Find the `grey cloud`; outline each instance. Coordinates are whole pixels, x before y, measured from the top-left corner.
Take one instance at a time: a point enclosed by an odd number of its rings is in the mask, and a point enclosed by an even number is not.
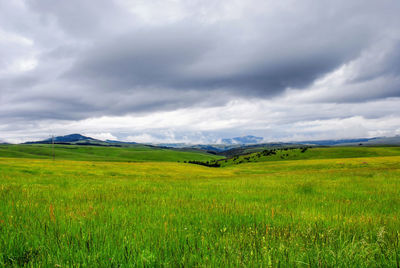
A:
[[[186,68],[201,58],[207,51],[210,46],[217,41],[215,35],[208,39],[209,33],[201,30],[201,27],[194,27],[191,29],[185,26],[179,25],[175,27],[160,28],[129,33],[109,41],[102,42],[81,53],[75,64],[65,76],[72,80],[77,79],[92,83],[98,81],[110,83],[109,86],[115,86],[114,90],[142,86],[150,86],[159,87],[171,84]]]
[[[400,40],[385,40],[384,44],[378,44],[362,53],[357,59],[347,64],[343,69],[344,77],[335,77],[336,80],[340,80],[345,79],[345,81],[335,85],[335,80],[331,83],[324,85],[325,89],[320,91],[317,96],[315,93],[311,98],[315,102],[346,103],[357,103],[387,98],[400,97],[400,55],[399,51],[400,45]]]
[[[242,24],[222,23],[216,27],[215,25],[200,25],[196,23],[175,24],[159,27],[150,27],[144,31],[135,30],[109,41],[101,42],[81,53],[75,64],[67,74],[71,80],[78,79],[90,84],[105,83],[105,86],[114,90],[130,88],[139,86],[150,87],[160,87],[187,90],[194,89],[205,91],[220,89],[229,89],[235,95],[255,95],[265,97],[281,92],[288,87],[305,87],[322,75],[357,57],[372,41],[375,35],[370,30],[357,24],[353,27],[350,23],[335,21],[342,24],[338,26],[331,22],[318,24],[317,18],[311,26],[309,21],[304,22],[301,17],[297,23],[305,27],[294,27],[290,22],[276,21],[284,24],[279,27],[265,25],[262,17]],[[255,31],[251,37],[245,36],[249,30]],[[316,17],[322,19],[323,13]],[[237,26],[237,31],[232,30]]]
[[[40,21],[45,24],[53,23],[54,20],[64,32],[75,37],[84,38],[82,39],[92,38],[96,35],[115,30],[124,23],[123,19],[127,16],[126,11],[120,8],[114,1],[100,0],[75,0],[55,2],[50,0],[34,0],[25,2],[31,10],[40,16]]]
[[[181,6],[175,19],[173,10],[164,15],[163,11],[147,9],[145,16],[150,20],[144,20],[135,12],[131,13],[120,1],[105,1],[77,0],[55,3],[49,0],[37,0],[16,2],[0,0],[0,33],[4,32],[6,37],[0,39],[0,123],[38,121],[50,119],[63,120],[77,120],[108,115],[123,115],[133,113],[147,113],[191,107],[209,107],[222,106],[235,99],[273,99],[279,102],[283,92],[293,87],[300,92],[309,92],[316,80],[345,65],[354,65],[347,80],[338,87],[329,87],[311,100],[323,107],[323,103],[359,103],[400,96],[400,49],[399,16],[400,2],[396,1],[291,1],[253,1],[231,3],[231,9],[223,8],[221,4],[213,4],[209,1],[194,2],[176,1],[173,5]],[[37,66],[31,70],[15,70],[11,67],[31,58],[37,60]],[[296,121],[306,117],[316,119],[318,115],[309,116],[311,111],[297,112]],[[132,7],[151,4],[142,1],[130,1]],[[330,115],[326,114],[319,118],[329,119]]]

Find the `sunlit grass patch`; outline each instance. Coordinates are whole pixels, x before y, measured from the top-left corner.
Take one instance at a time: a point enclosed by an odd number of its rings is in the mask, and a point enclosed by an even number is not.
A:
[[[27,159],[0,158],[0,265],[9,266],[141,266],[308,266],[396,267],[399,258],[400,204],[400,156],[257,162],[218,168],[211,168],[183,163],[163,162],[144,162],[140,163]]]

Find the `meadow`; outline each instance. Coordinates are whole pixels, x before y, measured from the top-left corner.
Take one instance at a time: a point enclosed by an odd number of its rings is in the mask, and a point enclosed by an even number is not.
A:
[[[128,147],[118,147],[65,145],[54,145],[54,154],[56,159],[67,160],[109,161],[141,162],[148,161],[170,161],[168,162],[192,160],[204,161],[220,159],[222,157],[200,151],[177,149],[169,149],[136,144],[138,145],[131,145]],[[43,159],[48,159],[53,157],[53,149],[51,144],[24,144],[22,145],[0,145],[0,157],[26,158]]]
[[[84,267],[88,266],[111,267],[231,266],[294,267],[317,266],[366,267],[399,267],[400,249],[400,150],[391,148],[355,148],[352,155],[351,149],[325,148],[323,152],[313,148],[302,154],[305,159],[281,159],[244,163],[218,168],[169,161],[159,162],[135,162],[87,161],[0,157],[0,266]]]
[[[290,148],[270,149],[266,149],[262,151],[246,153],[242,155],[238,155],[224,159],[220,159],[206,160],[212,163],[218,163],[222,166],[227,166],[245,163],[257,162],[274,161],[300,160],[319,159],[351,158],[362,157],[396,156],[400,156],[400,147],[324,147],[320,148],[304,147],[302,148]]]

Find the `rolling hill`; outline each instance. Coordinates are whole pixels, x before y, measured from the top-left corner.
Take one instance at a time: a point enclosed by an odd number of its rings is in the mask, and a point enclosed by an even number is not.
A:
[[[213,167],[223,167],[247,163],[278,161],[300,160],[321,159],[335,159],[348,158],[373,157],[400,156],[400,147],[326,147],[322,148],[308,147],[301,147],[297,148],[272,148],[250,153],[230,156],[224,159],[214,160],[205,163],[193,162],[191,163],[207,165]]]
[[[186,161],[190,160],[207,161],[222,158],[218,156],[199,151],[189,150],[177,150],[141,145],[132,145],[128,147],[117,147],[111,146],[107,147],[101,146],[89,146],[57,144],[54,147],[55,158],[58,159],[79,160],[92,161],[131,161],[135,162],[154,161]],[[0,157],[27,158],[33,158],[48,159],[53,157],[52,145],[46,144],[22,144],[20,145],[0,145]]]

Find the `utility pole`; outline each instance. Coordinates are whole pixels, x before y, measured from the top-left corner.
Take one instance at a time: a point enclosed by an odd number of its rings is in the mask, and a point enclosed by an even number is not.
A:
[[[52,135],[52,154],[53,162],[55,160],[55,156],[54,145],[54,135]]]

